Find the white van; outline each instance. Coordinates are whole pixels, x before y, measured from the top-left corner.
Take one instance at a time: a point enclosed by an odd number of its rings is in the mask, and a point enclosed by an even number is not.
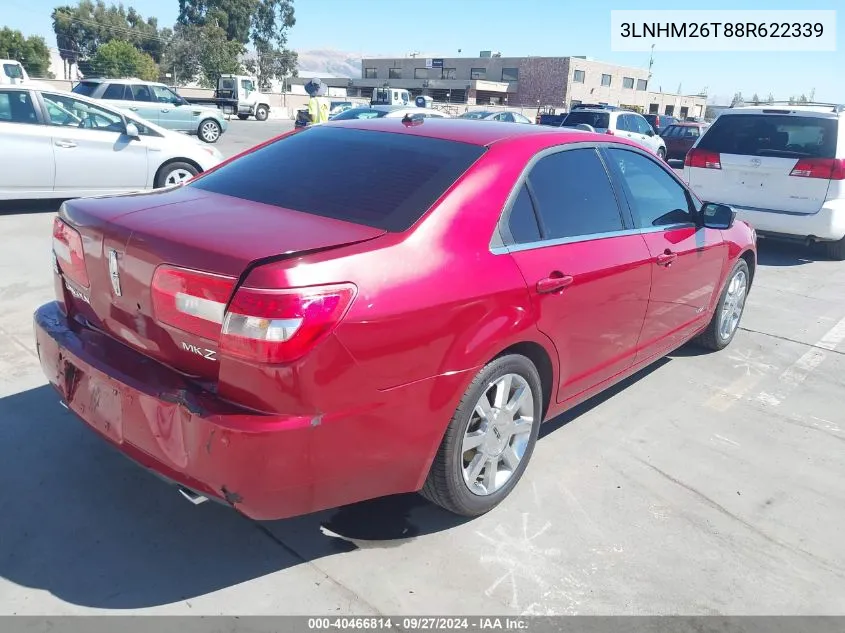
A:
[[[30,80],[21,63],[15,60],[5,59],[0,59],[0,85],[19,84]]]
[[[370,105],[402,105],[407,106],[412,103],[408,90],[392,88],[374,88],[373,95]]]

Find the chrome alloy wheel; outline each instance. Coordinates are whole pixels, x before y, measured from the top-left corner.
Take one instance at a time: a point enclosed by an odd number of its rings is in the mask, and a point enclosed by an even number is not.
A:
[[[165,186],[173,186],[181,183],[193,177],[192,173],[185,169],[177,168],[168,173],[165,179]]]
[[[471,492],[480,496],[490,495],[503,487],[515,473],[528,447],[535,418],[533,393],[527,381],[521,375],[509,373],[490,383],[476,404],[463,439],[462,450],[462,468],[464,481]]]
[[[731,279],[728,286],[720,317],[719,326],[719,334],[722,339],[726,340],[732,336],[738,325],[743,311],[747,293],[747,276],[745,270],[738,270]]]
[[[211,143],[215,142],[220,137],[220,127],[214,120],[209,120],[202,124],[200,131],[200,135],[204,141]]]

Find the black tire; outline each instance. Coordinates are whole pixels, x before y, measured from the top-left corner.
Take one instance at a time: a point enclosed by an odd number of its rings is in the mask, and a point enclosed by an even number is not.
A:
[[[264,105],[260,105],[256,108],[255,117],[257,121],[263,121],[267,120],[269,113],[268,107]]]
[[[206,119],[201,121],[198,128],[198,136],[203,142],[210,143],[216,143],[222,134],[222,128],[218,122],[214,119]]]
[[[238,114],[237,117],[241,120],[247,120],[249,117],[249,115],[247,114]]]
[[[155,188],[161,188],[166,186],[170,186],[177,183],[172,183],[168,184],[167,180],[170,175],[181,170],[189,173],[193,176],[197,175],[199,171],[196,167],[186,162],[177,161],[168,163],[160,168],[156,176],[155,183]]]
[[[662,148],[658,148],[657,152],[657,156],[662,160],[666,161],[666,151]]]
[[[726,281],[710,322],[705,330],[693,342],[704,348],[716,351],[720,351],[729,345],[739,327],[750,287],[751,281],[748,265],[744,259],[740,258],[734,266]],[[746,297],[736,326],[728,337],[723,337],[718,329],[722,311],[725,304],[731,280],[737,275],[739,271],[743,271],[746,278]]]
[[[488,512],[505,499],[517,484],[529,462],[537,440],[542,419],[542,406],[543,400],[541,380],[537,369],[529,359],[521,355],[512,354],[495,358],[481,370],[469,386],[460,403],[449,425],[433,462],[425,483],[420,493],[430,501],[457,515],[472,517]],[[476,405],[492,383],[506,374],[516,374],[526,381],[532,392],[533,400],[534,422],[522,457],[510,478],[501,488],[488,495],[477,495],[470,490],[463,477],[463,437],[473,417]]]
[[[836,261],[841,261],[845,260],[845,237],[837,241],[825,243],[825,249],[828,257]]]

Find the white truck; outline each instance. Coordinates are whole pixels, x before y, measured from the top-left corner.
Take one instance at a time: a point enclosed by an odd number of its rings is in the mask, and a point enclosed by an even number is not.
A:
[[[213,98],[185,98],[189,103],[199,105],[212,105],[222,110],[226,114],[235,114],[243,121],[253,115],[258,121],[264,121],[268,118],[270,111],[270,102],[269,97],[258,89],[257,77],[241,75],[226,74],[220,76]]]
[[[15,60],[7,59],[0,59],[0,85],[19,84],[29,81],[29,78],[21,63]]]

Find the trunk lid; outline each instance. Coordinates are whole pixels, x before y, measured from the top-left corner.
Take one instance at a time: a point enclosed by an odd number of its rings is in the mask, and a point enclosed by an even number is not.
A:
[[[159,323],[154,316],[150,289],[155,270],[161,263],[239,279],[254,262],[340,247],[384,235],[385,230],[249,201],[197,189],[183,188],[158,193],[77,200],[65,203],[60,215],[81,233],[89,284],[82,297],[70,294],[68,302],[93,325],[149,356],[187,374],[211,380],[217,379],[218,363],[201,350],[216,350],[216,342]],[[110,266],[110,254],[117,260]],[[113,279],[119,280],[119,293]]]

